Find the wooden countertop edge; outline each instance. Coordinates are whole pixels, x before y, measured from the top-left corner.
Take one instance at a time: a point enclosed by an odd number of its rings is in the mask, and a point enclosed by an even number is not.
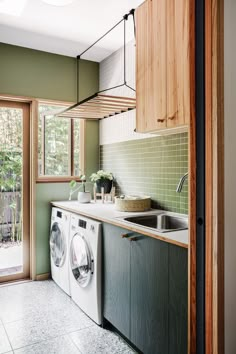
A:
[[[157,239],[169,243],[188,249],[188,244],[187,244],[161,236],[152,233],[152,232],[141,230],[140,229],[129,225],[125,225],[122,223],[118,221],[111,219],[107,219],[99,216],[95,216],[89,213],[84,212],[82,211],[76,212],[73,208],[62,206],[61,205],[56,203],[57,202],[51,202],[52,205],[60,208],[64,210],[69,211],[73,213],[82,215],[89,218],[104,222],[116,226],[121,227],[128,230],[143,234],[143,235]]]

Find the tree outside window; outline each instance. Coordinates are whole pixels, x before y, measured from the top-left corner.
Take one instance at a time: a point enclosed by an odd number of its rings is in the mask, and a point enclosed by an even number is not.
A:
[[[60,117],[46,114],[49,112],[66,108],[65,106],[39,104],[38,135],[38,174],[39,178],[45,176],[59,177],[68,176],[78,176],[81,174],[80,169],[80,124],[80,120],[76,119]]]

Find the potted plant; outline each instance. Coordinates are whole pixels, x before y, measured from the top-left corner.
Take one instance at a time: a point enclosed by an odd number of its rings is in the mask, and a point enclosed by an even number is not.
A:
[[[112,186],[113,181],[113,177],[112,173],[103,171],[104,170],[100,170],[95,173],[93,173],[90,177],[91,181],[95,183],[96,185],[96,189],[98,193],[101,193],[101,189],[103,186],[104,190],[104,193],[110,193]]]
[[[79,186],[77,188],[77,182],[74,180],[70,181],[70,189],[69,200],[71,200],[72,195],[76,192],[78,191],[78,201],[81,203],[90,203],[91,199],[91,193],[88,191],[86,191],[86,177],[85,175],[81,175],[80,178],[81,181]]]

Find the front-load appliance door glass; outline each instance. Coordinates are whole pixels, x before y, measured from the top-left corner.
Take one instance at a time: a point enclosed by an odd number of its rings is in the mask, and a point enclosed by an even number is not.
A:
[[[92,264],[93,262],[90,250],[88,245],[83,235],[76,233],[73,237],[71,242],[70,255],[70,259],[71,269],[74,276],[74,277],[80,286],[84,288],[87,287],[90,282],[92,274],[93,274],[92,268]]]
[[[65,261],[66,255],[66,242],[65,237],[62,226],[57,222],[54,222],[51,228],[50,239],[50,243],[51,255],[53,262],[56,267],[62,267]]]

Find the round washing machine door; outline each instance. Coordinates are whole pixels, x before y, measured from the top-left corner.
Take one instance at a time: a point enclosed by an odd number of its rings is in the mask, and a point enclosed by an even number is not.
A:
[[[54,222],[52,225],[50,235],[50,247],[51,255],[53,262],[56,267],[62,267],[64,264],[66,256],[66,242],[65,235],[63,231],[63,227],[58,222]]]
[[[91,253],[87,242],[83,235],[79,233],[76,233],[73,237],[71,241],[70,252],[70,263],[72,272],[74,277],[80,286],[84,288],[88,286],[90,282],[93,273],[92,268],[93,262]]]

